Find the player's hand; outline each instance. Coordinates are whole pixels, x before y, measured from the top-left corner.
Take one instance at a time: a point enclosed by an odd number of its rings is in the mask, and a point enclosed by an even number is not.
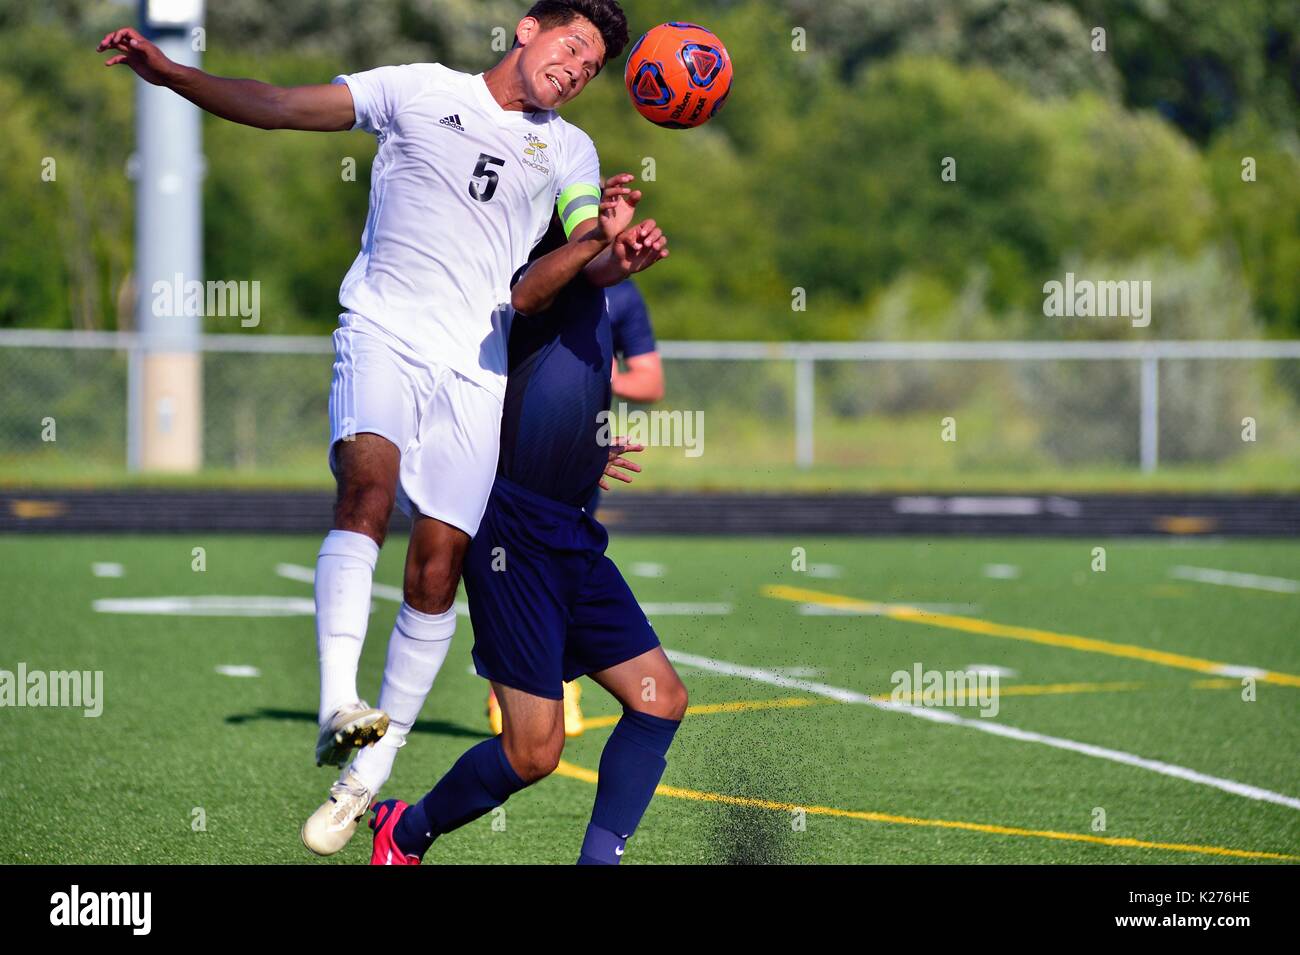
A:
[[[611,245],[613,260],[626,276],[643,271],[669,255],[667,238],[651,218],[621,232]]]
[[[158,47],[132,28],[122,28],[107,34],[97,47],[97,52],[115,51],[115,55],[106,61],[105,65],[109,67],[124,63],[143,79],[153,85],[168,86],[176,65]]]
[[[611,243],[632,224],[636,206],[642,198],[642,191],[630,188],[629,183],[635,182],[635,175],[625,173],[612,176],[606,180],[599,209],[597,228],[604,243]]]
[[[644,450],[644,445],[629,442],[623,437],[615,437],[608,454],[608,462],[602,478],[598,482],[601,489],[608,491],[610,486],[604,477],[612,478],[630,484],[634,478],[629,474],[624,474],[620,469],[634,473],[640,473],[642,469],[640,465],[621,457],[627,453],[637,453]]]

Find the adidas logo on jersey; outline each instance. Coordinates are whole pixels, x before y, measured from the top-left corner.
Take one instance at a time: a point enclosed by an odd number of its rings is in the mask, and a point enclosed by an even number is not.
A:
[[[453,129],[464,132],[466,128],[460,123],[460,118],[458,114],[452,114],[440,120],[440,124]]]

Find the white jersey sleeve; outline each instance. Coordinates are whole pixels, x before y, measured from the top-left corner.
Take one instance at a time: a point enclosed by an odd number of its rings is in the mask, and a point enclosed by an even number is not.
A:
[[[589,136],[578,127],[567,125],[568,135],[563,163],[557,168],[557,211],[566,236],[571,236],[576,226],[597,216],[601,192],[601,180],[597,150]]]
[[[376,135],[384,134],[390,127],[399,110],[422,91],[430,81],[429,64],[386,66],[354,74],[338,75],[332,83],[347,85],[353,97],[355,119],[354,128]]]

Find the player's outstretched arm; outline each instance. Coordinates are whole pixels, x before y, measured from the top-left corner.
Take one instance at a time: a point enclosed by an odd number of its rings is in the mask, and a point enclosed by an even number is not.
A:
[[[172,61],[154,44],[133,29],[123,28],[106,35],[97,48],[98,52],[113,51],[105,66],[127,65],[143,79],[152,84],[169,88],[201,108],[224,119],[261,129],[289,129],[319,131],[341,131],[351,129],[355,122],[353,98],[345,84],[280,87],[254,80],[217,77]]]

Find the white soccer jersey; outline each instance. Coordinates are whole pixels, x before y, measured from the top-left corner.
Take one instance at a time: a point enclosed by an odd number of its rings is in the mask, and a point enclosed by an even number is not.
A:
[[[341,285],[341,307],[381,325],[423,357],[443,363],[502,398],[506,383],[510,279],[545,233],[558,198],[567,228],[594,215],[599,197],[599,163],[594,145],[587,135],[552,112],[505,111],[492,96],[482,75],[463,74],[436,63],[386,67],[334,79],[347,84],[353,96],[357,128],[376,134],[379,146],[372,170],[369,210],[361,250]]]

